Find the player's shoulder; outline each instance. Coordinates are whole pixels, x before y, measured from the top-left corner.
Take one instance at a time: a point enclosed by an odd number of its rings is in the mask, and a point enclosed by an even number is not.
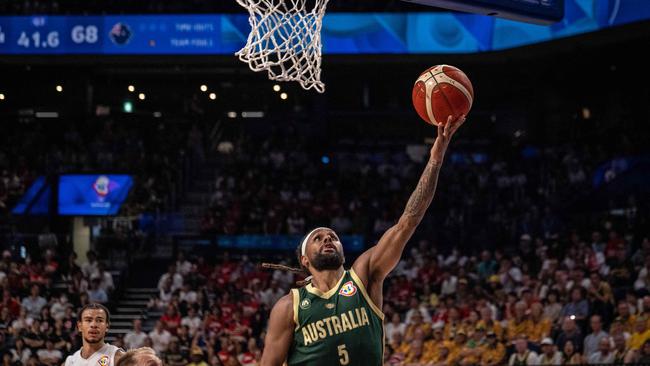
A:
[[[293,293],[294,289],[287,294],[283,296],[277,301],[273,307],[273,309],[278,309],[278,311],[294,310],[293,309],[293,297],[294,297]]]
[[[71,355],[67,356],[63,365],[66,366],[70,366],[74,365],[75,362],[74,361],[80,357],[80,354],[81,350],[77,350],[76,352]]]
[[[299,291],[294,289],[290,292],[279,299],[275,304],[272,309],[271,313],[271,317],[278,319],[283,319],[293,323],[294,313],[294,302],[293,295],[294,291]]]
[[[114,355],[120,355],[125,353],[124,349],[121,348],[117,346],[106,343],[107,349],[108,347],[108,352]]]

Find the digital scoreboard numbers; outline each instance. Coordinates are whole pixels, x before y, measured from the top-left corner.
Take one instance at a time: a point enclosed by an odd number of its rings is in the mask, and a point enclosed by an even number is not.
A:
[[[222,37],[220,17],[208,15],[176,16],[125,16],[28,16],[0,17],[0,54],[200,54],[233,53],[240,48],[239,39],[231,41]]]
[[[102,40],[102,26],[100,17],[67,17],[45,16],[32,16],[28,17],[0,17],[0,53],[33,54],[97,53],[101,50]]]

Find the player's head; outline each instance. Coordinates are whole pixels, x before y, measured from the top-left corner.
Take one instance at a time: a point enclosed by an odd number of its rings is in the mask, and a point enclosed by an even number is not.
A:
[[[77,328],[81,335],[84,343],[88,343],[92,344],[96,343],[103,342],[110,323],[110,311],[104,306],[97,303],[90,303],[81,308],[78,313],[77,322]]]
[[[156,356],[155,352],[152,348],[146,347],[142,347],[140,348],[132,349],[125,353],[118,361],[116,366],[162,366],[162,361]]]
[[[335,270],[341,267],[345,261],[342,245],[338,236],[332,229],[324,227],[319,227],[311,231],[304,237],[299,246],[297,255],[301,266],[310,272],[313,270],[318,271],[331,270]]]

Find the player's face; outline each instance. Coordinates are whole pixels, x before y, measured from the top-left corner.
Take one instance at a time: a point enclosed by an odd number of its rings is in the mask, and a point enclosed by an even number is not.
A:
[[[87,309],[82,314],[77,324],[78,329],[85,343],[98,343],[104,339],[108,326],[105,312],[100,309]]]
[[[307,253],[307,257],[310,265],[317,271],[328,270],[335,270],[342,266],[344,262],[344,257],[342,245],[339,238],[333,230],[329,229],[322,229],[313,233],[309,241]]]

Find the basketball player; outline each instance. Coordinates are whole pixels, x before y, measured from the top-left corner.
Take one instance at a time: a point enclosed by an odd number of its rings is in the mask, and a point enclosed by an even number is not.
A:
[[[110,314],[107,308],[101,304],[91,303],[86,305],[79,311],[77,321],[77,328],[82,337],[83,343],[81,349],[66,359],[64,366],[115,366],[119,360],[124,355],[124,351],[115,346],[105,343],[104,339],[110,323]]]
[[[449,118],[446,124],[438,126],[438,134],[430,153],[428,163],[397,224],[386,231],[376,245],[365,252],[355,261],[349,271],[344,269],[344,255],[342,245],[336,233],[328,228],[316,228],[307,234],[297,250],[300,266],[311,275],[310,283],[281,298],[272,309],[261,362],[261,366],[280,366],[285,362],[289,365],[327,366],[340,365],[379,366],[383,364],[383,314],[381,310],[383,301],[382,285],[384,280],[397,264],[405,246],[423,217],[432,200],[445,153],[452,136],[465,121],[465,115],[457,118]]]

